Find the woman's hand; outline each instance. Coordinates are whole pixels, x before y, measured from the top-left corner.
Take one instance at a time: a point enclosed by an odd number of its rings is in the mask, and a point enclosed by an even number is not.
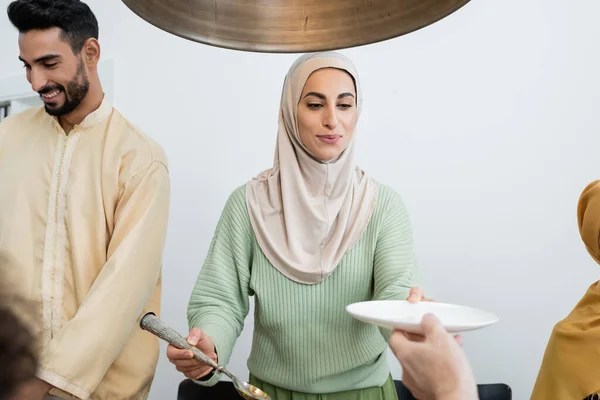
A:
[[[191,351],[182,349],[169,345],[167,349],[167,356],[170,362],[175,365],[177,370],[183,373],[187,378],[194,379],[199,379],[209,374],[214,369],[203,362],[194,358]],[[214,341],[199,328],[193,328],[190,332],[186,340],[192,346],[194,346],[218,363],[218,358],[215,350]]]
[[[426,297],[420,287],[412,287],[408,296],[407,301],[411,303],[417,303],[420,301],[430,301],[434,302],[436,300],[429,298]]]

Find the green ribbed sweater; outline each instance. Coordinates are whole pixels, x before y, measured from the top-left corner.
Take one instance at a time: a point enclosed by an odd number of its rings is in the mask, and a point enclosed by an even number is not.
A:
[[[242,330],[244,321],[249,311],[249,296],[254,296],[255,306],[253,341],[248,364],[249,372],[261,380],[285,389],[307,393],[328,393],[383,385],[389,374],[385,351],[389,332],[354,319],[344,308],[351,303],[379,299],[406,299],[411,287],[421,284],[414,256],[412,232],[408,215],[400,196],[387,186],[380,185],[375,210],[366,230],[353,248],[347,252],[333,273],[321,283],[312,285],[301,284],[288,279],[273,267],[260,249],[251,226],[245,200],[245,186],[234,191],[228,200],[219,221],[204,264],[197,279],[188,307],[189,328],[198,327],[213,339],[220,363],[225,366],[229,361],[234,344]],[[220,378],[218,373],[211,378],[197,383],[209,386],[214,385]]]

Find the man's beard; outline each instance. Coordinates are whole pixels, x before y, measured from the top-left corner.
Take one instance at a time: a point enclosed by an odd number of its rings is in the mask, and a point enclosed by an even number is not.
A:
[[[78,63],[78,68],[76,73],[72,80],[67,84],[67,88],[61,85],[57,84],[45,87],[38,92],[40,95],[57,90],[62,91],[65,95],[65,102],[60,106],[53,106],[45,103],[45,109],[47,113],[53,116],[62,116],[70,113],[78,107],[88,93],[89,87],[89,81],[81,58]]]

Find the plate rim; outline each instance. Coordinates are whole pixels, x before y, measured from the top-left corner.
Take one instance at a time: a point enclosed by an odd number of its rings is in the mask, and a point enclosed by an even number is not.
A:
[[[445,329],[454,332],[480,329],[496,323],[501,319],[497,314],[487,310],[471,306],[452,303],[440,302],[426,302],[444,308],[453,308],[473,310],[484,314],[487,318],[478,323],[460,324],[446,324],[442,323]],[[420,321],[416,323],[396,321],[392,321],[384,319],[364,316],[352,311],[352,306],[356,307],[362,304],[387,303],[417,304],[419,303],[411,303],[406,300],[369,300],[350,303],[345,308],[348,313],[354,318],[365,323],[373,324],[379,326],[386,327],[394,329],[394,326],[402,325],[406,327],[411,327],[420,328]]]

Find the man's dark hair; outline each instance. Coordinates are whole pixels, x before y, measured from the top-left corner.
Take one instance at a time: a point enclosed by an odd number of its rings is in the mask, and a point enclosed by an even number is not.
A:
[[[86,40],[90,38],[98,39],[99,31],[97,19],[87,4],[77,0],[17,0],[8,5],[7,11],[9,19],[14,26],[18,29],[21,34],[33,30],[43,30],[57,28],[61,28],[61,39],[67,41],[75,54],[80,52]]]

